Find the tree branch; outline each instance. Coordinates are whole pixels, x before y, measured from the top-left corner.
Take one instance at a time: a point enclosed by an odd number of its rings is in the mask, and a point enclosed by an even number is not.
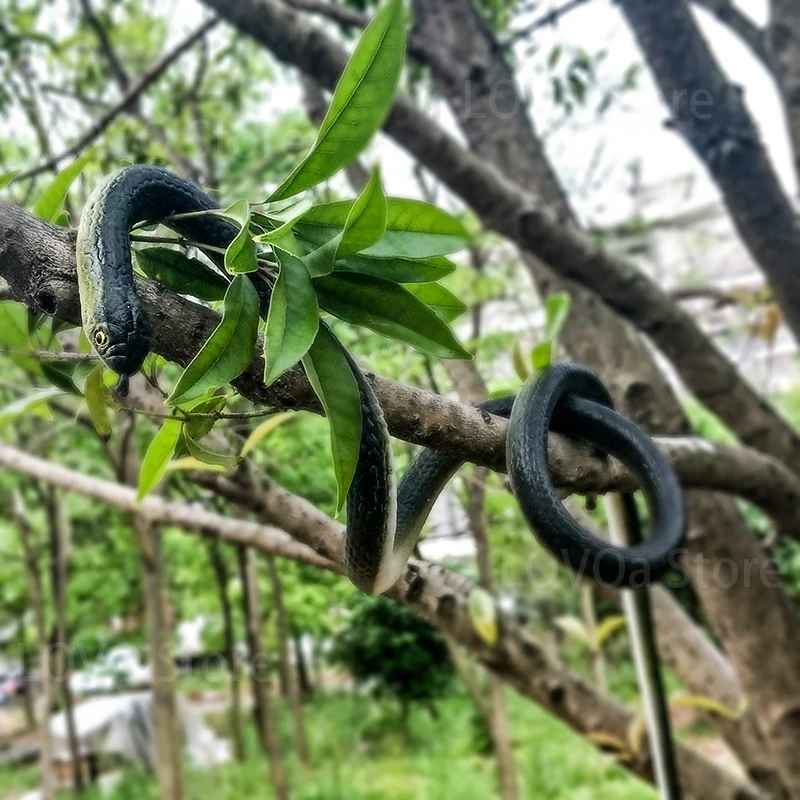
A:
[[[800,437],[758,395],[683,309],[670,300],[646,275],[602,249],[594,240],[564,222],[530,195],[497,173],[485,160],[465,150],[413,106],[408,99],[400,95],[385,125],[386,131],[477,212],[486,226],[498,231],[552,267],[561,277],[582,283],[602,298],[609,306],[653,338],[697,397],[734,429],[743,442],[783,459],[800,473]],[[320,30],[310,27],[289,8],[272,0],[203,0],[244,33],[258,40],[281,60],[297,67],[329,90],[346,63],[346,53]]]
[[[711,14],[721,23],[729,28],[751,51],[761,62],[770,73],[774,73],[774,65],[768,48],[766,44],[766,32],[734,4],[733,0],[692,0],[693,4],[703,8]]]
[[[670,125],[682,134],[712,176],[720,190],[738,233],[755,261],[767,277],[795,338],[800,340],[800,286],[796,273],[796,255],[800,248],[800,224],[789,200],[784,193],[761,140],[758,130],[744,103],[741,89],[728,81],[696,23],[685,0],[667,0],[658,3],[621,0],[619,4],[639,43],[671,115]]]
[[[423,562],[411,562],[403,580],[390,592],[474,653],[484,664],[523,694],[549,710],[587,738],[611,735],[625,747],[635,716],[563,669],[552,657],[545,646],[509,619],[501,618],[499,642],[490,648],[475,632],[467,608],[471,585],[463,578]],[[81,474],[0,443],[0,466],[139,514],[153,522],[178,526],[201,533],[213,532],[224,540],[341,572],[342,527],[307,503],[284,492],[279,501],[295,541],[289,533],[267,525],[233,520],[196,508],[150,496],[137,505],[134,489]],[[679,756],[683,780],[689,796],[709,800],[765,800],[764,796],[752,786],[706,761],[693,751],[682,746]],[[220,479],[220,492],[257,511],[264,505],[258,496],[262,491],[246,494],[236,485],[228,492],[225,479]],[[648,780],[653,780],[648,752],[625,753],[625,766]]]
[[[579,732],[591,736],[592,730],[609,732],[616,736],[619,708],[555,662],[548,649],[528,632],[506,617],[501,618],[499,642],[490,648],[475,634],[466,606],[472,586],[469,581],[440,567],[413,560],[408,566],[404,578],[389,594],[407,604],[466,648],[486,666],[513,686],[522,694],[542,705]],[[343,528],[306,501],[289,493],[273,482],[261,479],[245,468],[238,473],[235,479],[209,474],[202,476],[202,482],[232,501],[250,509],[264,521],[280,519],[288,533],[313,548],[322,547],[336,559],[341,559]],[[689,755],[684,748],[680,754],[682,775],[688,796],[700,798],[698,792],[708,790],[715,798],[719,790],[699,777],[698,763],[689,767]],[[635,759],[625,765],[634,771],[640,771]],[[721,796],[733,798],[729,786],[724,786]]]
[[[81,324],[74,250],[74,233],[42,222],[13,205],[0,200],[0,276],[6,280],[14,297],[38,312],[53,314],[66,321]],[[751,449],[720,446],[690,438],[667,438],[658,440],[685,486],[738,494],[764,509],[775,521],[783,534],[795,536],[800,530],[800,482],[789,469],[774,458]],[[505,444],[507,421],[437,395],[400,384],[368,373],[394,437],[438,449],[501,472],[505,470]],[[137,286],[153,328],[152,351],[184,366],[193,358],[220,320],[216,312],[168,291],[160,284],[137,277]],[[615,462],[597,458],[584,446],[556,436],[551,438],[550,460],[555,484],[579,492],[634,489],[636,484],[629,472]],[[296,368],[267,388],[263,381],[263,360],[259,354],[247,370],[233,383],[240,393],[257,405],[286,410],[305,410],[320,413],[319,403],[302,370]]]
[[[179,58],[219,22],[218,18],[210,18],[160,58],[134,83],[117,103],[108,109],[99,117],[90,126],[75,142],[62,152],[40,164],[21,173],[16,180],[31,178],[56,167],[64,160],[75,157],[103,133],[112,122],[121,114],[127,111],[138,101],[140,96]]]
[[[767,33],[767,46],[781,96],[784,104],[789,136],[793,151],[795,174],[800,181],[800,0],[772,0],[769,4],[770,18]]]
[[[277,528],[247,521],[229,518],[207,511],[201,507],[177,503],[152,495],[138,502],[135,488],[89,476],[37,457],[0,442],[0,464],[7,468],[57,487],[89,497],[143,518],[147,524],[172,525],[203,534],[213,533],[229,542],[252,547],[283,557],[341,573],[341,568]]]

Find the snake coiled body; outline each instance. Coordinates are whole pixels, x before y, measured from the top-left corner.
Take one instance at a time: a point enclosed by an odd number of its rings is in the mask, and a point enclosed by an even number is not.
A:
[[[643,431],[613,410],[611,399],[599,380],[585,368],[557,363],[526,384],[517,397],[489,401],[480,407],[486,412],[509,418],[507,461],[512,490],[527,522],[540,542],[573,571],[619,587],[646,585],[670,567],[670,557],[681,544],[685,526],[682,496],[674,474],[662,454]],[[214,214],[171,220],[172,215],[218,208],[216,202],[192,183],[155,166],[134,166],[120,171],[97,190],[85,208],[79,227],[77,258],[84,328],[88,337],[109,367],[120,375],[124,387],[126,378],[139,370],[149,349],[150,327],[134,286],[129,232],[136,223],[160,220],[188,239],[224,249],[237,234],[236,226]],[[423,450],[396,485],[388,428],[372,387],[345,349],[361,396],[362,433],[358,463],[347,501],[346,572],[355,585],[369,593],[382,593],[399,579],[435,500],[462,462],[443,451]],[[648,500],[651,513],[650,538],[629,548],[614,546],[589,534],[569,515],[554,488],[548,471],[547,442],[550,430],[589,441],[605,453],[619,458],[635,473]]]

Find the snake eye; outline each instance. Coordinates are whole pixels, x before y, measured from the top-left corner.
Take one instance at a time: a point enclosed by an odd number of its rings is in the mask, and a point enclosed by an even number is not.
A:
[[[94,342],[96,346],[100,348],[106,346],[108,342],[108,337],[105,331],[101,329],[97,329],[94,334]]]

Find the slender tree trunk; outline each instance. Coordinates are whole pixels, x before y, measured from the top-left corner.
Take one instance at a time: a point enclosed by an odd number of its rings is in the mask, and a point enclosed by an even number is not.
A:
[[[228,570],[219,541],[213,540],[209,547],[209,556],[216,578],[223,623],[224,649],[229,676],[231,696],[231,726],[234,754],[237,761],[243,762],[246,758],[242,713],[241,690],[241,676],[236,652],[233,619],[233,611],[228,591],[229,577]]]
[[[21,668],[21,672],[25,681],[25,690],[23,694],[23,705],[26,722],[26,727],[31,731],[35,730],[37,724],[33,702],[33,688],[31,680],[30,655],[26,644],[25,635],[25,624],[24,617],[20,617],[18,622],[19,638],[19,655]]]
[[[67,589],[69,553],[71,534],[64,504],[56,489],[50,487],[48,494],[48,516],[50,533],[51,576],[53,601],[55,612],[55,635],[53,643],[55,679],[59,687],[63,702],[75,793],[81,794],[84,787],[84,779],[82,762],[74,715],[73,701],[68,678],[69,644],[67,630]]]
[[[518,781],[513,749],[513,742],[503,688],[503,681],[492,673],[488,674],[490,725],[496,756],[501,800],[515,800],[519,795]],[[485,509],[485,488],[489,470],[483,467],[475,467],[466,481],[467,499],[466,511],[476,548],[476,556],[481,584],[488,592],[494,592],[496,588],[491,565],[491,557]],[[446,364],[449,374],[463,403],[476,404],[487,398],[486,386],[472,363],[451,361]]]
[[[595,646],[594,641],[597,624],[595,601],[594,586],[586,580],[581,585],[579,591],[583,622],[592,643],[590,654],[591,665],[595,688],[602,692],[607,693],[607,684],[604,653],[602,647]]]
[[[268,660],[261,644],[261,616],[257,582],[256,560],[254,551],[248,547],[240,547],[237,549],[242,585],[242,596],[251,679],[254,701],[254,713],[256,725],[262,747],[270,762],[270,773],[273,787],[277,800],[288,800],[290,794],[278,745],[274,719],[271,707],[268,668]]]
[[[312,694],[314,690],[311,680],[306,656],[302,644],[302,637],[296,633],[293,637],[295,659],[300,690],[302,696],[306,696]]]
[[[289,700],[293,716],[298,756],[302,763],[308,765],[310,761],[299,682],[296,668],[292,661],[290,651],[290,643],[291,639],[288,620],[284,602],[282,582],[274,555],[266,555],[273,596],[273,600],[276,613],[280,660]]]
[[[171,641],[162,550],[161,530],[147,523],[140,515],[133,515],[132,519],[138,542],[145,600],[153,692],[152,705],[156,744],[156,766],[161,800],[180,800],[184,797],[182,766],[182,729],[179,718],[175,689],[175,669],[171,651]]]
[[[142,576],[146,622],[149,646],[149,658],[152,674],[152,710],[156,744],[156,768],[161,800],[182,800],[184,793],[183,784],[182,751],[183,738],[175,690],[175,669],[172,654],[166,582],[163,560],[161,531],[139,514],[133,513],[131,519],[139,554]],[[120,482],[135,486],[140,466],[135,446],[135,417],[130,415],[121,436],[122,445],[116,459],[112,459]]]
[[[26,512],[20,492],[15,491],[13,498],[13,511],[21,542],[26,572],[31,607],[33,612],[38,642],[42,691],[40,718],[40,730],[42,786],[43,800],[54,800],[56,795],[56,778],[53,766],[53,745],[50,727],[54,687],[52,676],[51,651],[47,631],[41,576],[39,569],[36,550]]]
[[[492,718],[490,702],[480,685],[475,673],[475,669],[471,659],[464,653],[456,641],[449,635],[443,633],[451,660],[457,673],[464,684],[473,702],[480,714],[484,717],[487,727],[491,734]]]

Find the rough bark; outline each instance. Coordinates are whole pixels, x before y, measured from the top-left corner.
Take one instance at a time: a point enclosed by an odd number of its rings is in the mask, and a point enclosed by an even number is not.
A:
[[[261,640],[261,613],[257,582],[257,564],[254,551],[248,547],[237,548],[242,589],[242,604],[245,622],[251,681],[254,701],[254,715],[257,731],[261,745],[270,762],[270,777],[273,789],[278,800],[288,800],[290,795],[276,733],[274,717],[270,696],[269,661]]]
[[[310,762],[310,757],[305,727],[302,700],[298,678],[298,674],[290,654],[290,626],[284,602],[282,582],[275,557],[270,554],[266,558],[272,593],[272,598],[276,617],[280,664],[286,687],[286,695],[291,707],[294,724],[296,745],[299,760],[307,766]]]
[[[225,659],[229,677],[231,698],[230,719],[234,756],[237,761],[244,762],[246,757],[245,748],[241,693],[241,679],[239,663],[236,651],[236,639],[233,618],[233,610],[228,590],[229,580],[228,568],[218,540],[214,539],[209,545],[208,552],[212,568],[215,576],[223,625],[224,649]]]
[[[465,150],[401,95],[385,124],[385,131],[477,212],[486,226],[501,233],[549,265],[560,277],[585,284],[619,314],[648,334],[674,364],[687,385],[747,443],[784,460],[800,472],[800,438],[739,375],[736,369],[701,331],[694,320],[633,265],[610,254],[573,225],[565,224],[558,214],[499,173],[486,159]],[[295,66],[325,88],[332,88],[346,61],[346,52],[319,30],[307,25],[298,14],[275,0],[203,0],[244,33],[262,43],[280,60]]]
[[[404,602],[465,647],[487,667],[502,677],[524,695],[538,702],[577,731],[589,736],[594,732],[610,733],[625,742],[633,716],[574,676],[552,657],[547,647],[509,619],[501,618],[499,642],[491,648],[476,634],[466,607],[471,586],[464,578],[439,567],[412,560],[403,579],[389,594]],[[292,536],[316,549],[320,548],[340,564],[343,550],[343,528],[306,501],[290,494],[274,483],[255,476],[250,469],[242,469],[235,480],[215,475],[200,476],[204,483],[232,501],[250,509],[266,522],[278,520]],[[706,762],[680,747],[681,772],[688,797],[728,798],[734,800],[750,796],[767,797],[759,789],[730,786],[729,776],[705,774]],[[640,753],[624,763],[629,769],[652,780],[648,753]]]
[[[66,321],[81,324],[74,256],[74,234],[36,219],[18,207],[0,200],[0,275],[8,280],[11,294],[34,311],[53,314]],[[799,536],[800,494],[796,477],[778,461],[752,449],[721,446],[683,436],[658,440],[685,486],[713,489],[741,496],[762,508],[779,526],[783,535]],[[505,470],[506,421],[432,394],[369,374],[393,436],[410,442],[438,449],[499,471]],[[193,358],[219,321],[219,317],[209,309],[178,296],[152,281],[139,280],[137,284],[149,317],[154,323],[152,350],[177,364],[186,364]],[[550,464],[556,486],[567,486],[577,493],[635,489],[635,480],[619,463],[594,457],[592,451],[556,436],[551,439]],[[263,382],[263,360],[259,355],[234,384],[241,394],[259,406],[320,412],[319,404],[302,371],[296,368],[267,388]],[[640,386],[623,372],[610,382],[615,394],[633,404],[637,395],[653,391],[646,386]],[[149,497],[144,507],[152,500],[156,507],[161,500]]]

